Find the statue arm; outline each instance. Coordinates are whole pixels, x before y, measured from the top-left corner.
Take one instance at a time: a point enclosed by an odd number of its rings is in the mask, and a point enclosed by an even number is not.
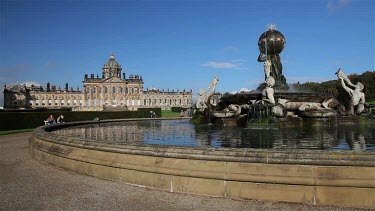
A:
[[[262,56],[264,55],[261,53],[260,53],[257,60],[259,62],[263,62],[267,60],[266,56]]]
[[[352,95],[352,90],[346,86],[345,81],[344,83],[344,79],[341,79],[341,84],[344,89],[350,94],[348,95]]]
[[[360,103],[365,104],[365,97],[364,92],[361,96],[359,104]]]
[[[345,77],[344,79],[348,84],[349,85],[355,88],[357,86],[355,85],[350,81],[348,77]]]

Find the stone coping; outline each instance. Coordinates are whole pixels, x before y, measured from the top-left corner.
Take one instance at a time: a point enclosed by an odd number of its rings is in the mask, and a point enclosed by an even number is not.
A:
[[[51,125],[38,127],[33,132],[34,137],[50,142],[79,148],[104,151],[109,152],[170,158],[199,160],[239,162],[275,164],[313,165],[336,166],[354,166],[375,167],[375,151],[332,150],[316,150],[294,149],[287,149],[283,150],[277,149],[230,148],[196,147],[161,145],[133,144],[121,145],[94,141],[89,139],[76,138],[57,135],[49,132],[50,131],[62,128],[80,125],[107,123],[130,121],[152,121],[167,120],[190,119],[190,118],[147,118],[143,119],[123,119],[92,121],[85,121]]]
[[[99,122],[87,121],[40,127],[34,130],[29,143],[31,155],[35,158],[68,170],[83,174],[111,180],[125,182],[137,185],[141,187],[155,188],[176,193],[185,193],[234,198],[292,202],[322,205],[332,205],[348,207],[375,208],[375,183],[374,152],[370,151],[355,152],[351,151],[295,150],[222,148],[204,147],[187,147],[137,144],[121,145],[111,144],[84,139],[67,137],[54,134],[48,131],[71,126],[86,124],[95,124]],[[103,123],[126,121],[161,120],[168,120],[159,118],[157,119],[132,119],[99,121]]]

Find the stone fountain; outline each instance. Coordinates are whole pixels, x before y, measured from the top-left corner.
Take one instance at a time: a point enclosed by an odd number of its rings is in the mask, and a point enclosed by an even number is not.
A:
[[[227,125],[237,125],[251,127],[283,127],[302,124],[304,118],[315,118],[319,120],[322,118],[327,118],[336,120],[341,116],[350,116],[359,115],[365,112],[365,97],[363,91],[364,85],[361,83],[353,84],[340,68],[336,73],[337,77],[341,81],[342,87],[351,95],[350,104],[345,106],[331,95],[323,93],[305,92],[294,92],[290,90],[285,77],[282,72],[282,65],[279,53],[283,51],[286,41],[285,37],[281,32],[277,30],[275,25],[270,25],[267,31],[261,34],[258,43],[260,53],[258,57],[258,62],[263,62],[265,81],[257,87],[258,92],[245,94],[244,93],[241,100],[236,99],[225,102],[221,102],[221,105],[216,108],[210,104],[210,99],[214,93],[212,87],[216,87],[218,80],[216,76],[212,82],[208,85],[207,91],[200,91],[197,105],[196,112],[200,114],[199,119],[202,119],[202,115],[206,117],[205,121],[199,121]],[[197,119],[197,114],[192,120]]]

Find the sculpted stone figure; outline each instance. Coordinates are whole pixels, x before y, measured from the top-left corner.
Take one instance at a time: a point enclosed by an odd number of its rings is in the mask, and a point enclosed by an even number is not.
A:
[[[338,78],[341,80],[341,84],[343,88],[347,91],[350,97],[349,113],[350,115],[361,114],[364,110],[365,99],[365,95],[363,92],[364,86],[363,84],[359,82],[355,85],[351,82],[347,76],[342,72],[341,67],[336,73]],[[350,86],[354,88],[353,89],[347,86],[346,83]]]
[[[275,84],[275,79],[271,76],[270,76],[265,80],[266,86],[266,88],[262,91],[262,95],[264,99],[265,100],[273,104],[275,104],[274,91],[273,87]]]
[[[270,75],[271,73],[271,65],[272,65],[270,61],[268,60],[267,59],[264,63],[265,78],[265,80],[268,80],[266,79],[272,75]]]
[[[211,98],[214,94],[216,89],[216,86],[219,80],[218,77],[214,76],[214,78],[210,83],[208,86],[207,90],[203,91],[205,90],[200,89],[198,92],[199,97],[198,98],[197,102],[196,107],[198,111],[203,112],[207,108]]]

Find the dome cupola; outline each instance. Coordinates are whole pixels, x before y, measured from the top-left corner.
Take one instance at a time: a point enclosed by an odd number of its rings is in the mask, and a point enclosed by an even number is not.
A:
[[[103,74],[104,78],[109,78],[114,76],[119,77],[121,77],[121,72],[122,68],[120,64],[116,61],[113,52],[110,56],[110,58],[103,66],[102,71],[103,69]]]

